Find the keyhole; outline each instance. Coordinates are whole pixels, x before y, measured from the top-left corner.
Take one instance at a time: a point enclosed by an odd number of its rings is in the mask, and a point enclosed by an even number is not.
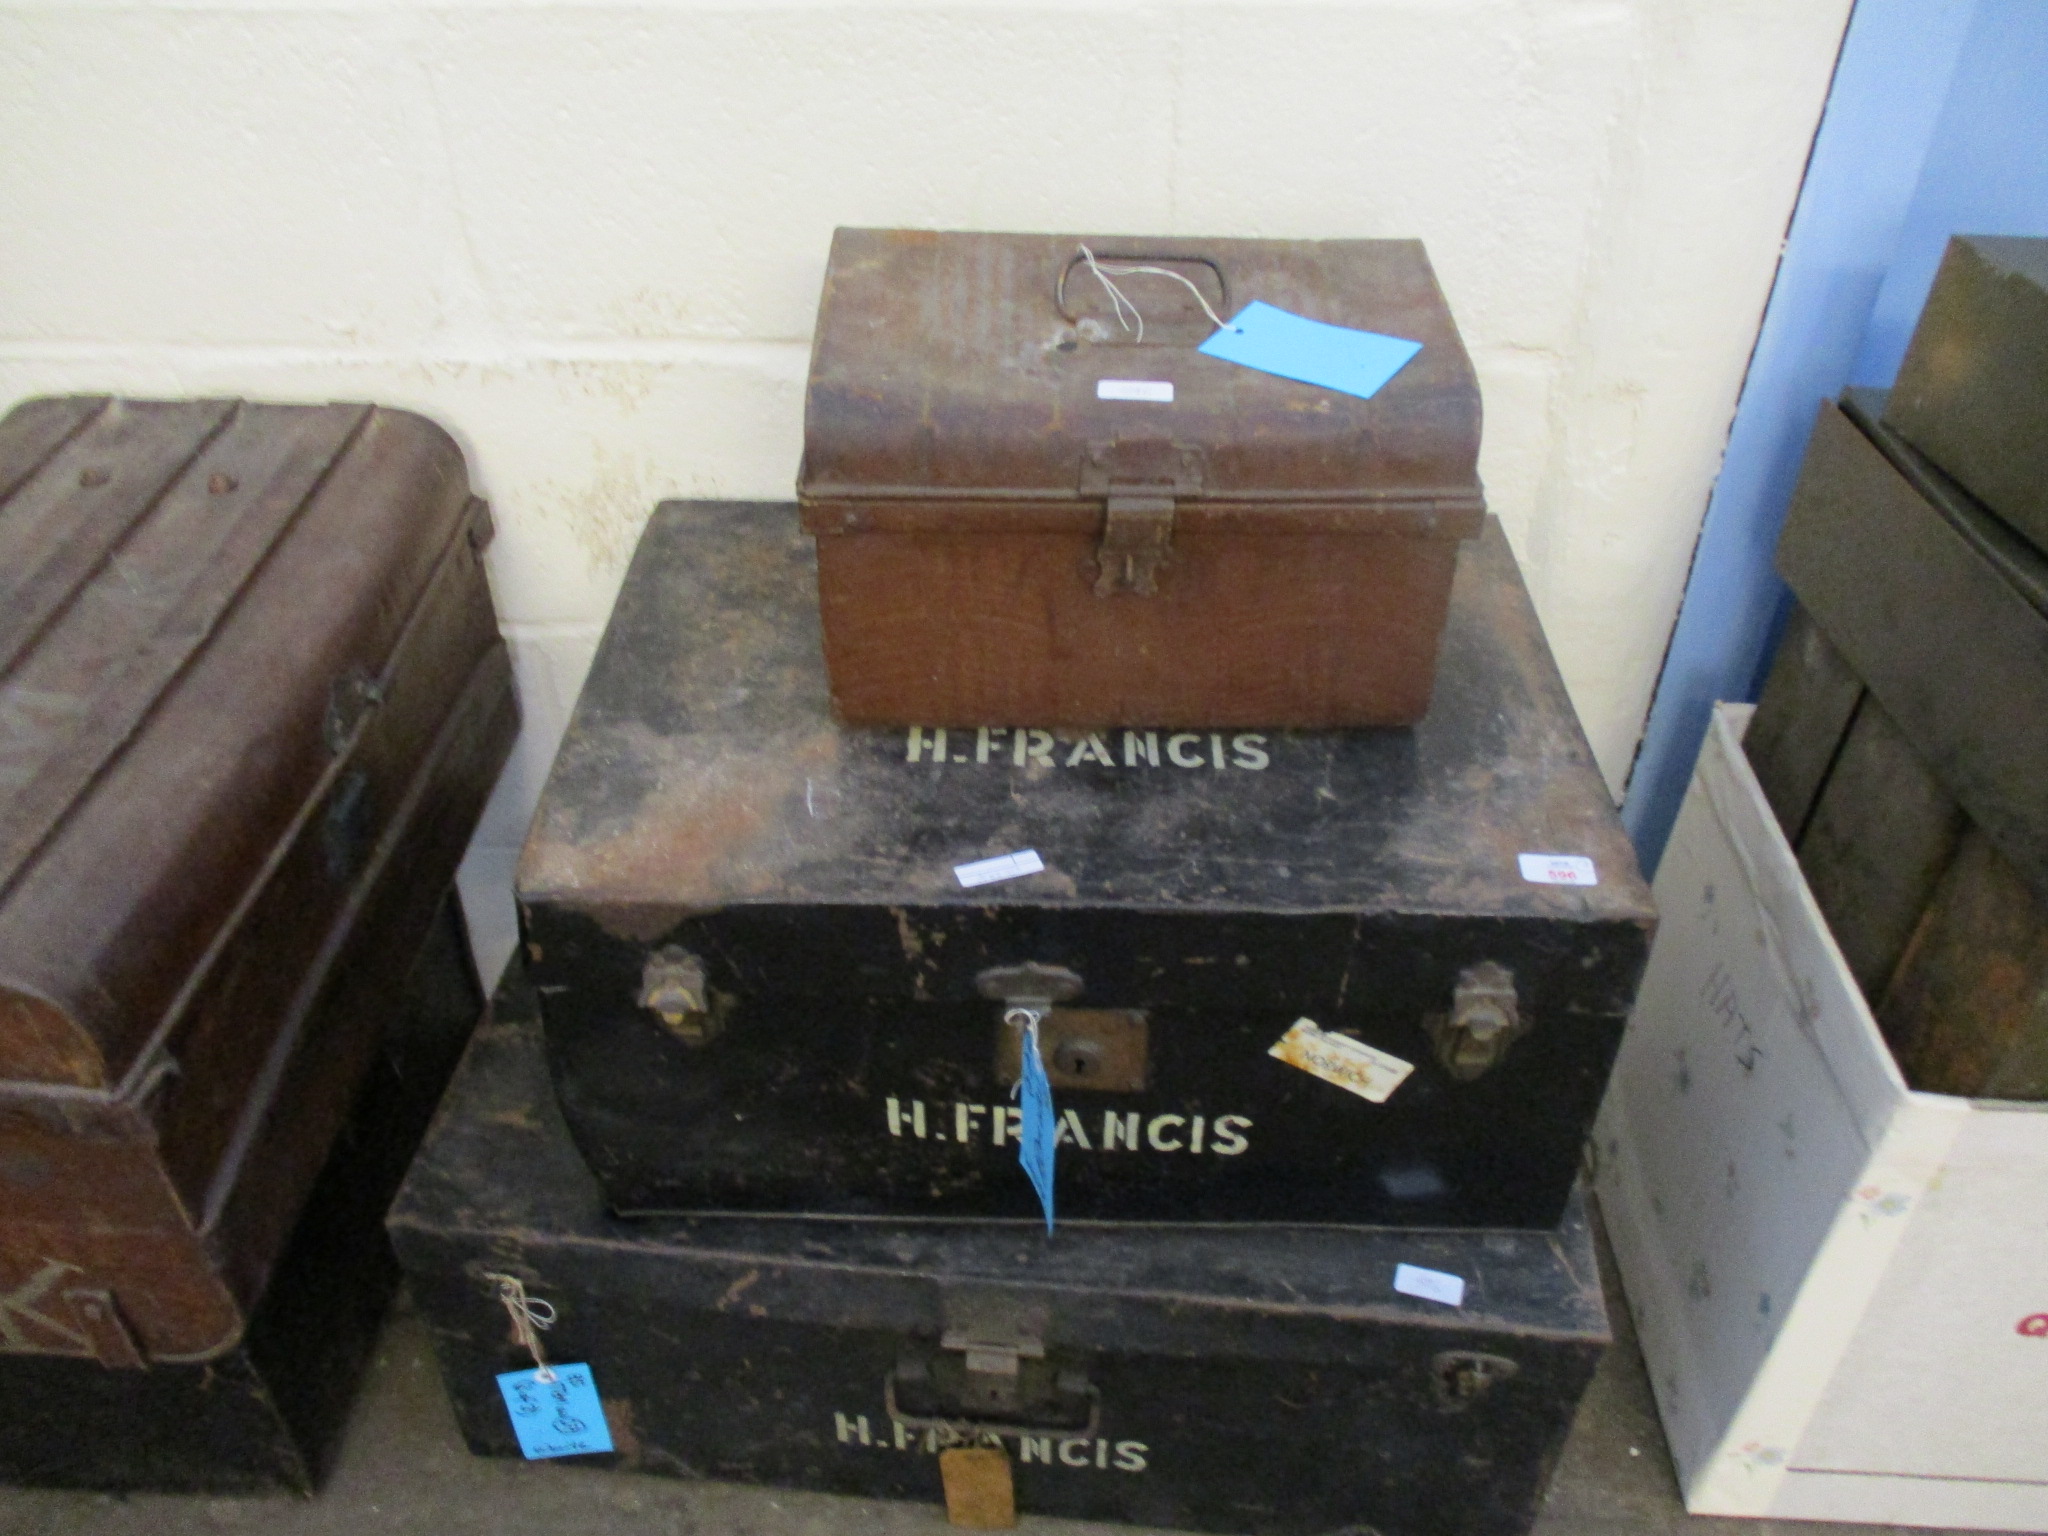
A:
[[[1061,1042],[1053,1052],[1053,1065],[1065,1076],[1071,1078],[1086,1078],[1095,1075],[1101,1066],[1101,1048],[1095,1041],[1080,1039]]]

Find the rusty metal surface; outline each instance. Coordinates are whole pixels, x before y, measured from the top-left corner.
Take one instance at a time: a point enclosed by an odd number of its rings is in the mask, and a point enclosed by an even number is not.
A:
[[[820,610],[834,712],[849,723],[999,726],[1026,719],[1047,726],[1137,725],[1162,728],[1312,728],[1413,724],[1429,708],[1459,547],[1457,539],[1323,532],[1282,535],[1176,534],[1152,594],[1100,595],[1095,534],[1002,533],[837,534],[818,538]]]
[[[105,1292],[119,1340],[151,1359],[203,1356],[233,1345],[367,1066],[367,1035],[336,1030],[328,1000],[340,954],[366,932],[395,953],[359,970],[388,986],[441,895],[516,728],[516,708],[480,562],[489,522],[446,435],[420,418],[368,408],[96,402],[33,402],[0,424],[0,448],[31,462],[0,463],[0,533],[34,557],[13,573],[40,620],[0,679],[0,765],[16,792],[0,811],[0,1206],[0,1294]],[[76,1352],[90,1318],[60,1311],[13,1313],[0,1352]],[[78,502],[73,491],[108,492],[104,507]],[[360,995],[347,1018],[375,1018]]]
[[[1124,732],[1056,734],[1024,719],[984,741],[974,730],[949,733],[941,763],[925,730],[913,757],[907,730],[843,727],[830,716],[811,589],[812,553],[786,504],[666,502],[651,519],[536,815],[519,876],[523,899],[600,909],[625,932],[657,933],[690,911],[769,903],[848,903],[879,909],[1132,906],[1157,911],[1427,912],[1649,923],[1654,908],[1497,524],[1460,559],[1435,708],[1414,731],[1148,734],[1156,765],[1127,766]],[[1041,852],[1045,873],[968,892],[957,884],[953,865],[1023,847]],[[1517,853],[1582,852],[1597,863],[1600,885],[1575,889],[1521,881]]]
[[[1484,507],[1476,472],[1481,412],[1476,380],[1420,242],[1141,239],[840,229],[833,240],[813,353],[799,494],[806,527],[817,536],[824,642],[836,713],[851,723],[1301,727],[1411,724],[1427,709],[1457,542],[1479,533]],[[1110,313],[1108,292],[1078,260],[1082,245],[1176,271],[1221,314],[1250,299],[1423,342],[1423,350],[1369,401],[1201,356],[1211,323],[1191,289],[1155,273],[1124,276],[1145,316],[1141,336]],[[1136,379],[1168,399],[1103,399],[1099,382]]]
[[[816,531],[829,527],[836,502],[921,502],[930,527],[961,501],[1082,508],[1090,447],[1127,455],[1167,441],[1197,455],[1200,482],[1177,495],[1191,530],[1215,510],[1257,508],[1261,530],[1288,527],[1287,508],[1324,508],[1360,532],[1374,527],[1378,508],[1437,508],[1450,535],[1477,532],[1480,401],[1473,371],[1420,242],[1215,240],[840,229],[833,239],[811,366],[800,494]],[[1083,271],[1068,282],[1065,315],[1056,290],[1085,242],[1104,260],[1141,255],[1184,268],[1224,316],[1253,298],[1331,322],[1419,340],[1424,350],[1370,401],[1293,382],[1198,354],[1213,327],[1179,283],[1140,276],[1122,280],[1147,316],[1142,343],[1116,325],[1105,293]],[[1097,399],[1101,378],[1171,381],[1172,405]]]
[[[130,449],[142,458],[147,517],[116,506],[117,539],[86,517],[104,557],[84,572],[34,562],[24,601],[49,616],[0,678],[0,771],[11,791],[0,814],[0,1076],[107,1088],[122,1080],[235,920],[277,846],[339,771],[324,736],[332,690],[352,677],[379,678],[414,601],[470,504],[460,453],[441,431],[418,417],[357,407],[240,407],[217,401],[198,414],[113,401],[0,507],[0,528],[74,547],[81,536],[44,512],[46,486],[60,508],[88,470],[107,469],[95,490],[124,491],[132,476],[111,470]]]
[[[340,911],[310,938],[317,958],[281,972],[292,1000],[282,1014],[253,1009],[239,1018],[241,1097],[218,1107],[218,1125],[193,1112],[217,1099],[203,1080],[185,1097],[179,1075],[137,1100],[13,1085],[0,1086],[0,1300],[0,1353],[87,1353],[87,1337],[64,1303],[63,1288],[87,1281],[111,1292],[139,1348],[154,1362],[211,1358],[237,1343],[378,1045],[381,1015],[445,891],[517,726],[503,649],[486,651],[397,800],[393,816]]]
[[[343,985],[322,999],[319,1031],[330,1036],[369,1035],[376,1056],[308,1201],[233,1347],[202,1362],[151,1361],[147,1370],[106,1368],[94,1358],[0,1351],[0,1391],[15,1407],[0,1420],[0,1482],[121,1491],[204,1492],[312,1491],[330,1461],[399,1276],[380,1225],[383,1214],[483,1005],[459,911],[451,893],[405,945],[392,944],[390,932],[362,925],[345,963],[349,977],[376,975],[374,985]],[[38,1317],[68,1318],[52,1293],[37,1297],[10,1292],[7,1316],[22,1332],[46,1332]],[[410,973],[396,983],[387,974],[417,951]]]

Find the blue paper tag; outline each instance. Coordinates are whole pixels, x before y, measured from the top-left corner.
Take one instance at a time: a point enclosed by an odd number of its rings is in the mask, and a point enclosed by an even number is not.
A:
[[[1312,320],[1256,300],[1241,310],[1229,326],[1215,332],[1198,349],[1204,354],[1272,374],[1370,399],[1423,348],[1418,342]]]
[[[1022,1125],[1018,1157],[1040,1199],[1049,1235],[1054,1229],[1054,1172],[1057,1130],[1049,1084],[1040,1054],[1038,1026],[1035,1022],[1026,1027],[1020,1046],[1020,1081]]]
[[[589,1366],[570,1364],[551,1367],[552,1380],[542,1380],[539,1369],[502,1373],[496,1377],[523,1455],[529,1460],[613,1451],[614,1446]]]

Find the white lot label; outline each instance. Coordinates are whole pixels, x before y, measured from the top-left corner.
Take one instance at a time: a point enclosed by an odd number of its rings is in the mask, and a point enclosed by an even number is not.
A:
[[[1041,872],[1045,867],[1041,858],[1034,850],[1024,850],[956,866],[954,872],[961,886],[971,888]]]
[[[1590,887],[1598,884],[1596,867],[1590,858],[1576,855],[1537,853],[1522,853],[1517,857],[1522,878],[1530,883]]]
[[[1314,1021],[1302,1017],[1269,1050],[1270,1055],[1375,1103],[1383,1103],[1414,1070],[1412,1063],[1348,1037],[1323,1031]]]
[[[1172,403],[1175,398],[1175,385],[1170,381],[1107,379],[1097,381],[1096,392],[1099,400],[1136,401],[1158,403]]]
[[[1466,1281],[1457,1275],[1403,1263],[1397,1265],[1393,1285],[1397,1292],[1454,1307],[1463,1305]]]

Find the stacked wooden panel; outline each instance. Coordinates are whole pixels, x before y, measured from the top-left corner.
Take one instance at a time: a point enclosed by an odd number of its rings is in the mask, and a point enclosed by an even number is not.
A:
[[[1952,245],[1894,392],[1852,390],[1822,411],[1780,546],[1779,564],[1798,599],[1746,748],[1849,964],[1915,1087],[2016,1100],[2048,1097],[2048,689],[2048,562],[2029,498],[2048,435],[2048,242],[1958,239]]]

